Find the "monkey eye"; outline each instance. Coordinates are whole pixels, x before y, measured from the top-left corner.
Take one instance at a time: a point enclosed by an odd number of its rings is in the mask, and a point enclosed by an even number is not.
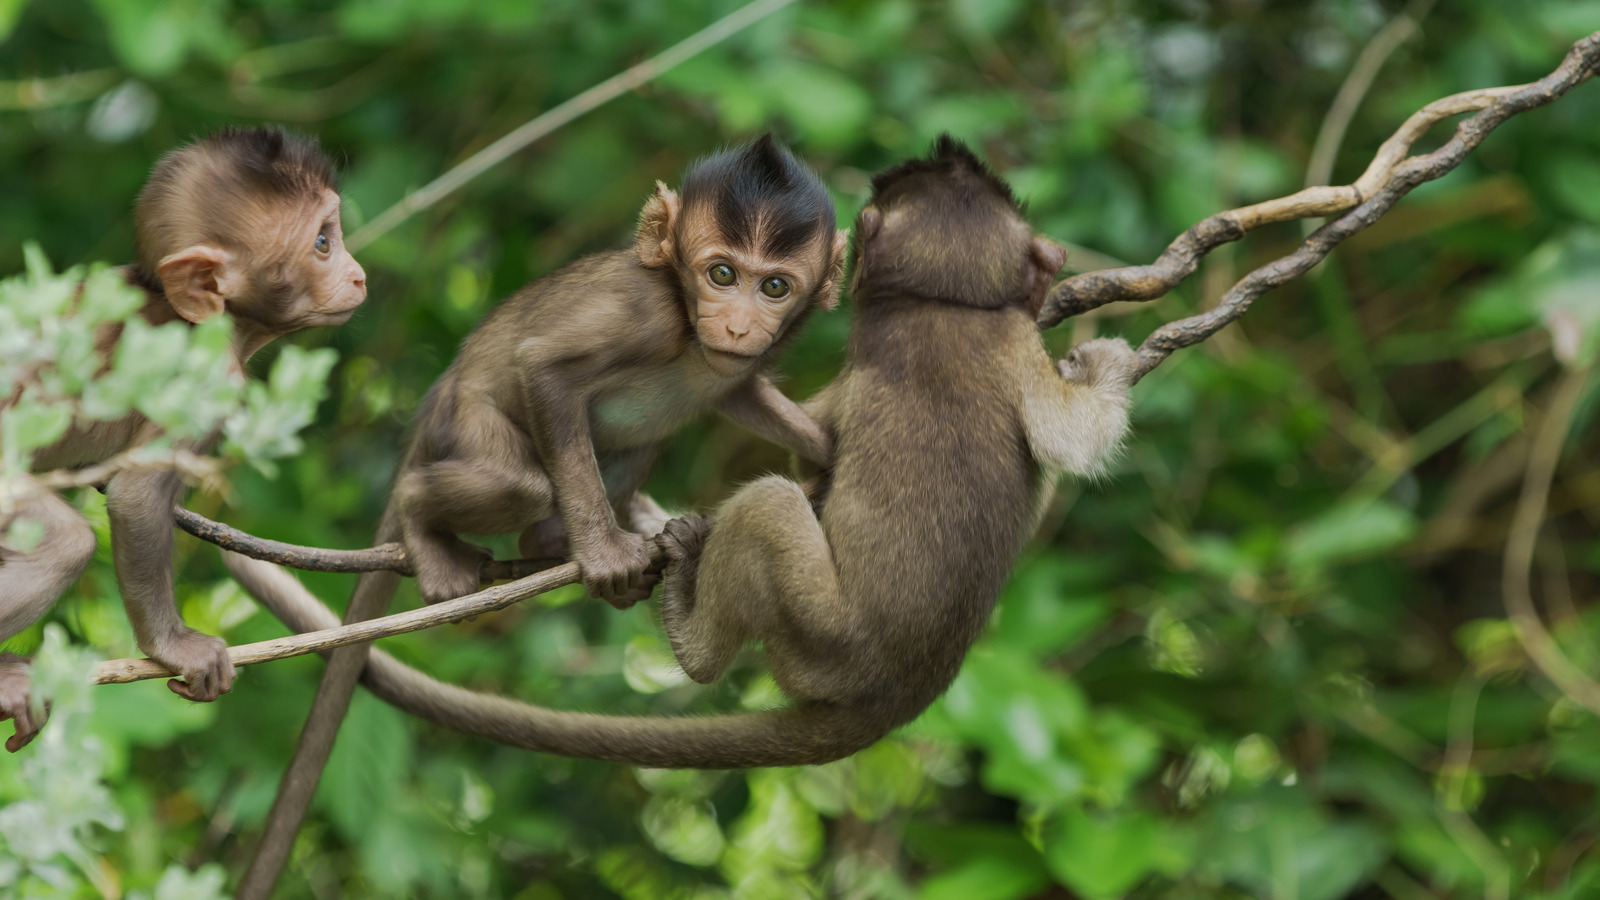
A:
[[[736,273],[731,267],[725,264],[717,264],[708,269],[708,276],[713,283],[719,286],[727,286],[733,284],[736,279]]]
[[[323,254],[328,254],[330,247],[330,241],[325,233],[319,233],[315,241],[314,245],[317,252]]]
[[[770,298],[776,299],[781,298],[788,294],[790,290],[790,284],[784,279],[773,275],[763,280],[760,288],[761,292]]]

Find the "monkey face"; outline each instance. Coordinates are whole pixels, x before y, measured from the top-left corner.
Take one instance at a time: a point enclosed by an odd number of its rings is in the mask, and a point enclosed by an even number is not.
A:
[[[293,328],[342,324],[366,298],[365,272],[344,246],[340,214],[340,196],[331,190],[326,190],[290,227],[284,229],[276,252],[285,262],[284,270],[298,289],[291,313],[294,317]]]
[[[706,359],[714,371],[730,375],[749,370],[774,343],[803,306],[808,304],[824,274],[830,248],[819,239],[816,246],[785,256],[769,256],[757,250],[736,248],[718,235],[713,239],[698,239],[688,235],[683,247],[685,262],[681,274],[689,316]]]

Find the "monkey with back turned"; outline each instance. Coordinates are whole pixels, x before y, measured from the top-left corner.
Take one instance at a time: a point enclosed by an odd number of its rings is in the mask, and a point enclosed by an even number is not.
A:
[[[796,703],[783,710],[697,718],[617,717],[550,710],[441,684],[384,656],[375,660],[365,680],[384,700],[448,727],[539,751],[656,767],[724,768],[824,763],[851,754],[912,719],[947,689],[984,622],[1060,471],[1089,476],[1101,470],[1125,434],[1136,356],[1123,340],[1092,340],[1052,365],[1034,321],[1066,251],[1031,233],[1008,187],[962,144],[942,136],[928,158],[909,161],[874,177],[872,202],[858,217],[852,294],[855,313],[844,372],[804,408],[833,436],[834,464],[817,513],[798,483],[774,476],[745,486],[717,512],[714,529],[698,516],[672,520],[658,539],[669,557],[661,600],[664,625],[677,657],[690,677],[703,683],[719,678],[742,643],[763,640],[778,684]],[[330,614],[295,581],[270,565],[227,553],[227,566],[248,590],[299,630],[327,627]]]
[[[142,319],[152,324],[183,320],[194,324],[226,311],[234,319],[233,361],[238,371],[257,350],[278,336],[310,327],[343,323],[366,298],[365,273],[343,246],[339,195],[333,166],[315,143],[274,129],[226,129],[166,155],[154,168],[135,205],[137,262],[124,270],[130,282],[145,291]],[[168,682],[173,691],[191,700],[210,701],[231,689],[234,672],[223,641],[186,627],[178,613],[173,595],[172,508],[183,486],[179,474],[168,470],[137,468],[116,473],[106,486],[115,570],[140,649],[182,677]],[[60,497],[29,480],[26,496],[0,524],[0,533],[17,516],[33,519],[45,525],[43,541],[28,554],[0,547],[0,641],[10,638],[41,617],[85,569],[97,543],[90,525]],[[76,423],[58,442],[34,454],[35,472],[97,463],[157,437],[159,428],[136,412],[114,421]],[[29,707],[27,663],[13,654],[0,654],[0,721],[13,717],[16,730],[5,746],[14,752],[30,741],[41,724]],[[108,328],[96,340],[101,359],[110,359],[121,332]],[[0,397],[0,418],[17,398]]]
[[[668,435],[713,408],[814,463],[826,464],[831,453],[826,433],[768,380],[765,370],[811,310],[835,306],[848,233],[835,230],[835,206],[818,177],[768,134],[751,143],[698,160],[686,170],[679,193],[659,183],[641,213],[634,247],[590,255],[520,290],[482,321],[424,399],[375,540],[403,543],[425,601],[436,602],[475,591],[489,551],[465,542],[459,535],[519,533],[523,556],[560,556],[569,547],[588,592],[622,609],[650,595],[648,543],[668,518],[640,489]],[[366,646],[333,652],[242,895],[265,894],[307,808],[366,657]],[[392,572],[362,575],[345,616],[349,622],[381,614],[399,584]]]

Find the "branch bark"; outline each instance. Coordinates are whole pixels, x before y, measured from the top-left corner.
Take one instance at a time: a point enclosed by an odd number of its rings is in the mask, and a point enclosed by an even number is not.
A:
[[[581,573],[577,563],[563,563],[539,573],[437,604],[350,624],[277,639],[230,647],[229,656],[236,667],[295,656],[311,654],[460,621],[503,609],[539,594],[578,582]],[[129,658],[98,663],[92,682],[96,684],[127,683],[148,679],[172,677],[176,674],[152,660]],[[372,551],[316,551],[325,554],[358,554]],[[652,544],[650,551],[652,560],[660,560],[661,552]]]
[[[1064,319],[1115,301],[1155,299],[1165,294],[1196,270],[1208,252],[1263,226],[1303,218],[1342,215],[1313,232],[1294,252],[1255,270],[1230,289],[1212,310],[1159,327],[1139,348],[1141,378],[1176,350],[1204,340],[1244,314],[1257,297],[1305,273],[1325,258],[1340,242],[1370,226],[1416,186],[1449,173],[1503,121],[1518,113],[1550,103],[1592,75],[1600,59],[1600,31],[1575,43],[1559,67],[1546,77],[1530,84],[1468,91],[1437,100],[1412,115],[1381,147],[1361,178],[1349,186],[1308,188],[1289,196],[1218,213],[1194,225],[1176,239],[1153,264],[1086,273],[1066,279],[1051,290],[1038,319],[1041,328],[1053,327]],[[1453,137],[1436,151],[1407,158],[1410,146],[1438,121],[1474,110],[1478,114],[1459,124]]]
[[[260,538],[212,520],[179,506],[174,509],[175,522],[181,529],[195,537],[236,553],[302,570],[339,573],[358,573],[372,571],[388,571],[407,576],[415,576],[414,568],[400,543],[387,543],[361,550],[336,550],[291,544]],[[524,578],[563,564],[564,560],[557,558],[528,558],[515,560],[495,560],[484,565],[481,577],[483,583]]]

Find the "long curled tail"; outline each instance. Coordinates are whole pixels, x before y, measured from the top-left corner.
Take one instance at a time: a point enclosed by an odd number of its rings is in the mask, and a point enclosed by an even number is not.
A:
[[[703,717],[611,716],[555,710],[447,684],[404,664],[380,650],[372,650],[361,679],[377,696],[394,706],[445,727],[517,747],[559,755],[606,760],[647,767],[717,769],[820,764],[845,757],[879,740],[897,723],[857,708],[826,704],[806,704],[782,710]],[[243,587],[291,628],[303,632],[338,626],[339,618],[311,594],[293,575],[274,565],[224,551],[224,563]]]

